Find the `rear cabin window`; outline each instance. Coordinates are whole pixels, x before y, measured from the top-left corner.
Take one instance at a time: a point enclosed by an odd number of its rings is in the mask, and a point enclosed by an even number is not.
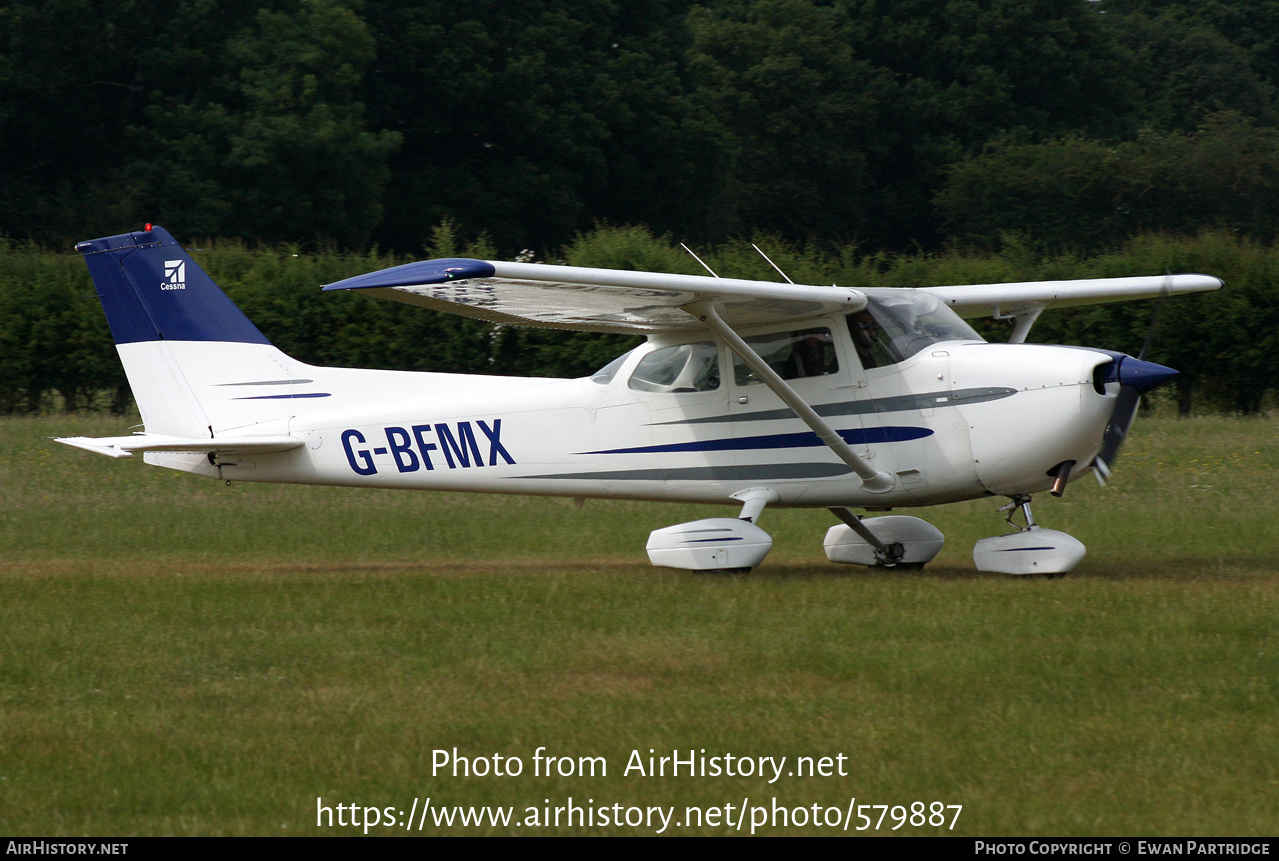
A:
[[[698,392],[719,389],[718,350],[714,342],[699,342],[657,349],[645,356],[639,363],[629,379],[629,388],[636,391],[665,393]]]
[[[597,371],[590,377],[591,381],[601,385],[606,385],[610,383],[624,364],[634,351],[628,351],[628,352],[614,359],[605,366]]]

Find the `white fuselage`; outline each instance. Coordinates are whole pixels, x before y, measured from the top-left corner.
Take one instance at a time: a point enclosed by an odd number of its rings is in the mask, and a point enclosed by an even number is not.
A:
[[[272,382],[236,374],[223,344],[180,342],[120,346],[126,367],[155,363],[157,354],[184,368],[193,410],[219,417],[208,425],[219,435],[287,434],[305,442],[295,450],[249,457],[150,452],[147,462],[228,480],[589,497],[730,503],[732,494],[756,487],[770,488],[784,506],[884,508],[931,505],[990,495],[1028,494],[1048,488],[1056,465],[1073,460],[1072,478],[1087,471],[1100,446],[1117,388],[1097,391],[1093,370],[1110,360],[1106,354],[1076,348],[952,341],[939,342],[893,365],[863,369],[843,316],[805,321],[803,325],[828,328],[838,360],[835,371],[791,380],[790,385],[873,467],[894,477],[891,489],[873,494],[765,385],[744,378],[725,347],[711,345],[722,373],[714,389],[641,390],[631,377],[645,356],[664,347],[697,341],[690,336],[655,338],[628,355],[608,380],[494,377],[313,367],[284,357]],[[269,345],[238,345],[247,367],[262,364],[253,351],[274,351]],[[742,332],[746,336],[780,330],[777,326]]]

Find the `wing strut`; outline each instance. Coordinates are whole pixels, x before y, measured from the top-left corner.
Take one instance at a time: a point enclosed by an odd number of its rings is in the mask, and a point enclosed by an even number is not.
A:
[[[699,303],[694,305],[684,306],[683,310],[697,318],[720,339],[775,393],[809,426],[823,443],[827,446],[858,475],[865,490],[878,493],[890,490],[894,485],[894,478],[888,473],[876,470],[865,460],[857,455],[836,431],[815,412],[719,315],[713,303]]]
[[[1013,332],[1009,339],[1009,343],[1025,343],[1027,337],[1031,328],[1042,312],[1047,307],[1047,303],[1036,303],[1021,307],[1007,313],[1002,313],[997,305],[994,310],[994,319],[1001,320],[1013,320],[1015,324]]]

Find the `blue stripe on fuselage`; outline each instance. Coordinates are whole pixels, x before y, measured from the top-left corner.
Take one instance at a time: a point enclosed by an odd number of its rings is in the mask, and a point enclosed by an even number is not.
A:
[[[803,432],[708,440],[594,451],[586,454],[623,454],[728,451],[811,447],[825,445],[814,432]],[[841,438],[849,444],[869,444],[910,441],[933,435],[932,429],[916,427],[889,427],[843,430],[838,432]]]

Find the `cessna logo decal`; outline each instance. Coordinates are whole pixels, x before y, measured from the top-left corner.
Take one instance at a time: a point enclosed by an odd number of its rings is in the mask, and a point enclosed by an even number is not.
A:
[[[185,260],[165,260],[164,265],[164,280],[161,285],[161,290],[182,290],[186,289],[185,268]]]
[[[367,476],[377,474],[379,470],[377,458],[389,456],[400,473],[435,469],[441,457],[448,469],[486,466],[481,450],[481,441],[487,446],[487,466],[496,466],[499,457],[508,464],[516,463],[500,441],[502,420],[494,419],[491,426],[483,420],[476,421],[483,440],[477,438],[471,422],[425,424],[408,427],[385,427],[384,432],[387,445],[367,449],[365,435],[356,429],[346,429],[341,436],[343,448],[350,466],[356,474]]]

